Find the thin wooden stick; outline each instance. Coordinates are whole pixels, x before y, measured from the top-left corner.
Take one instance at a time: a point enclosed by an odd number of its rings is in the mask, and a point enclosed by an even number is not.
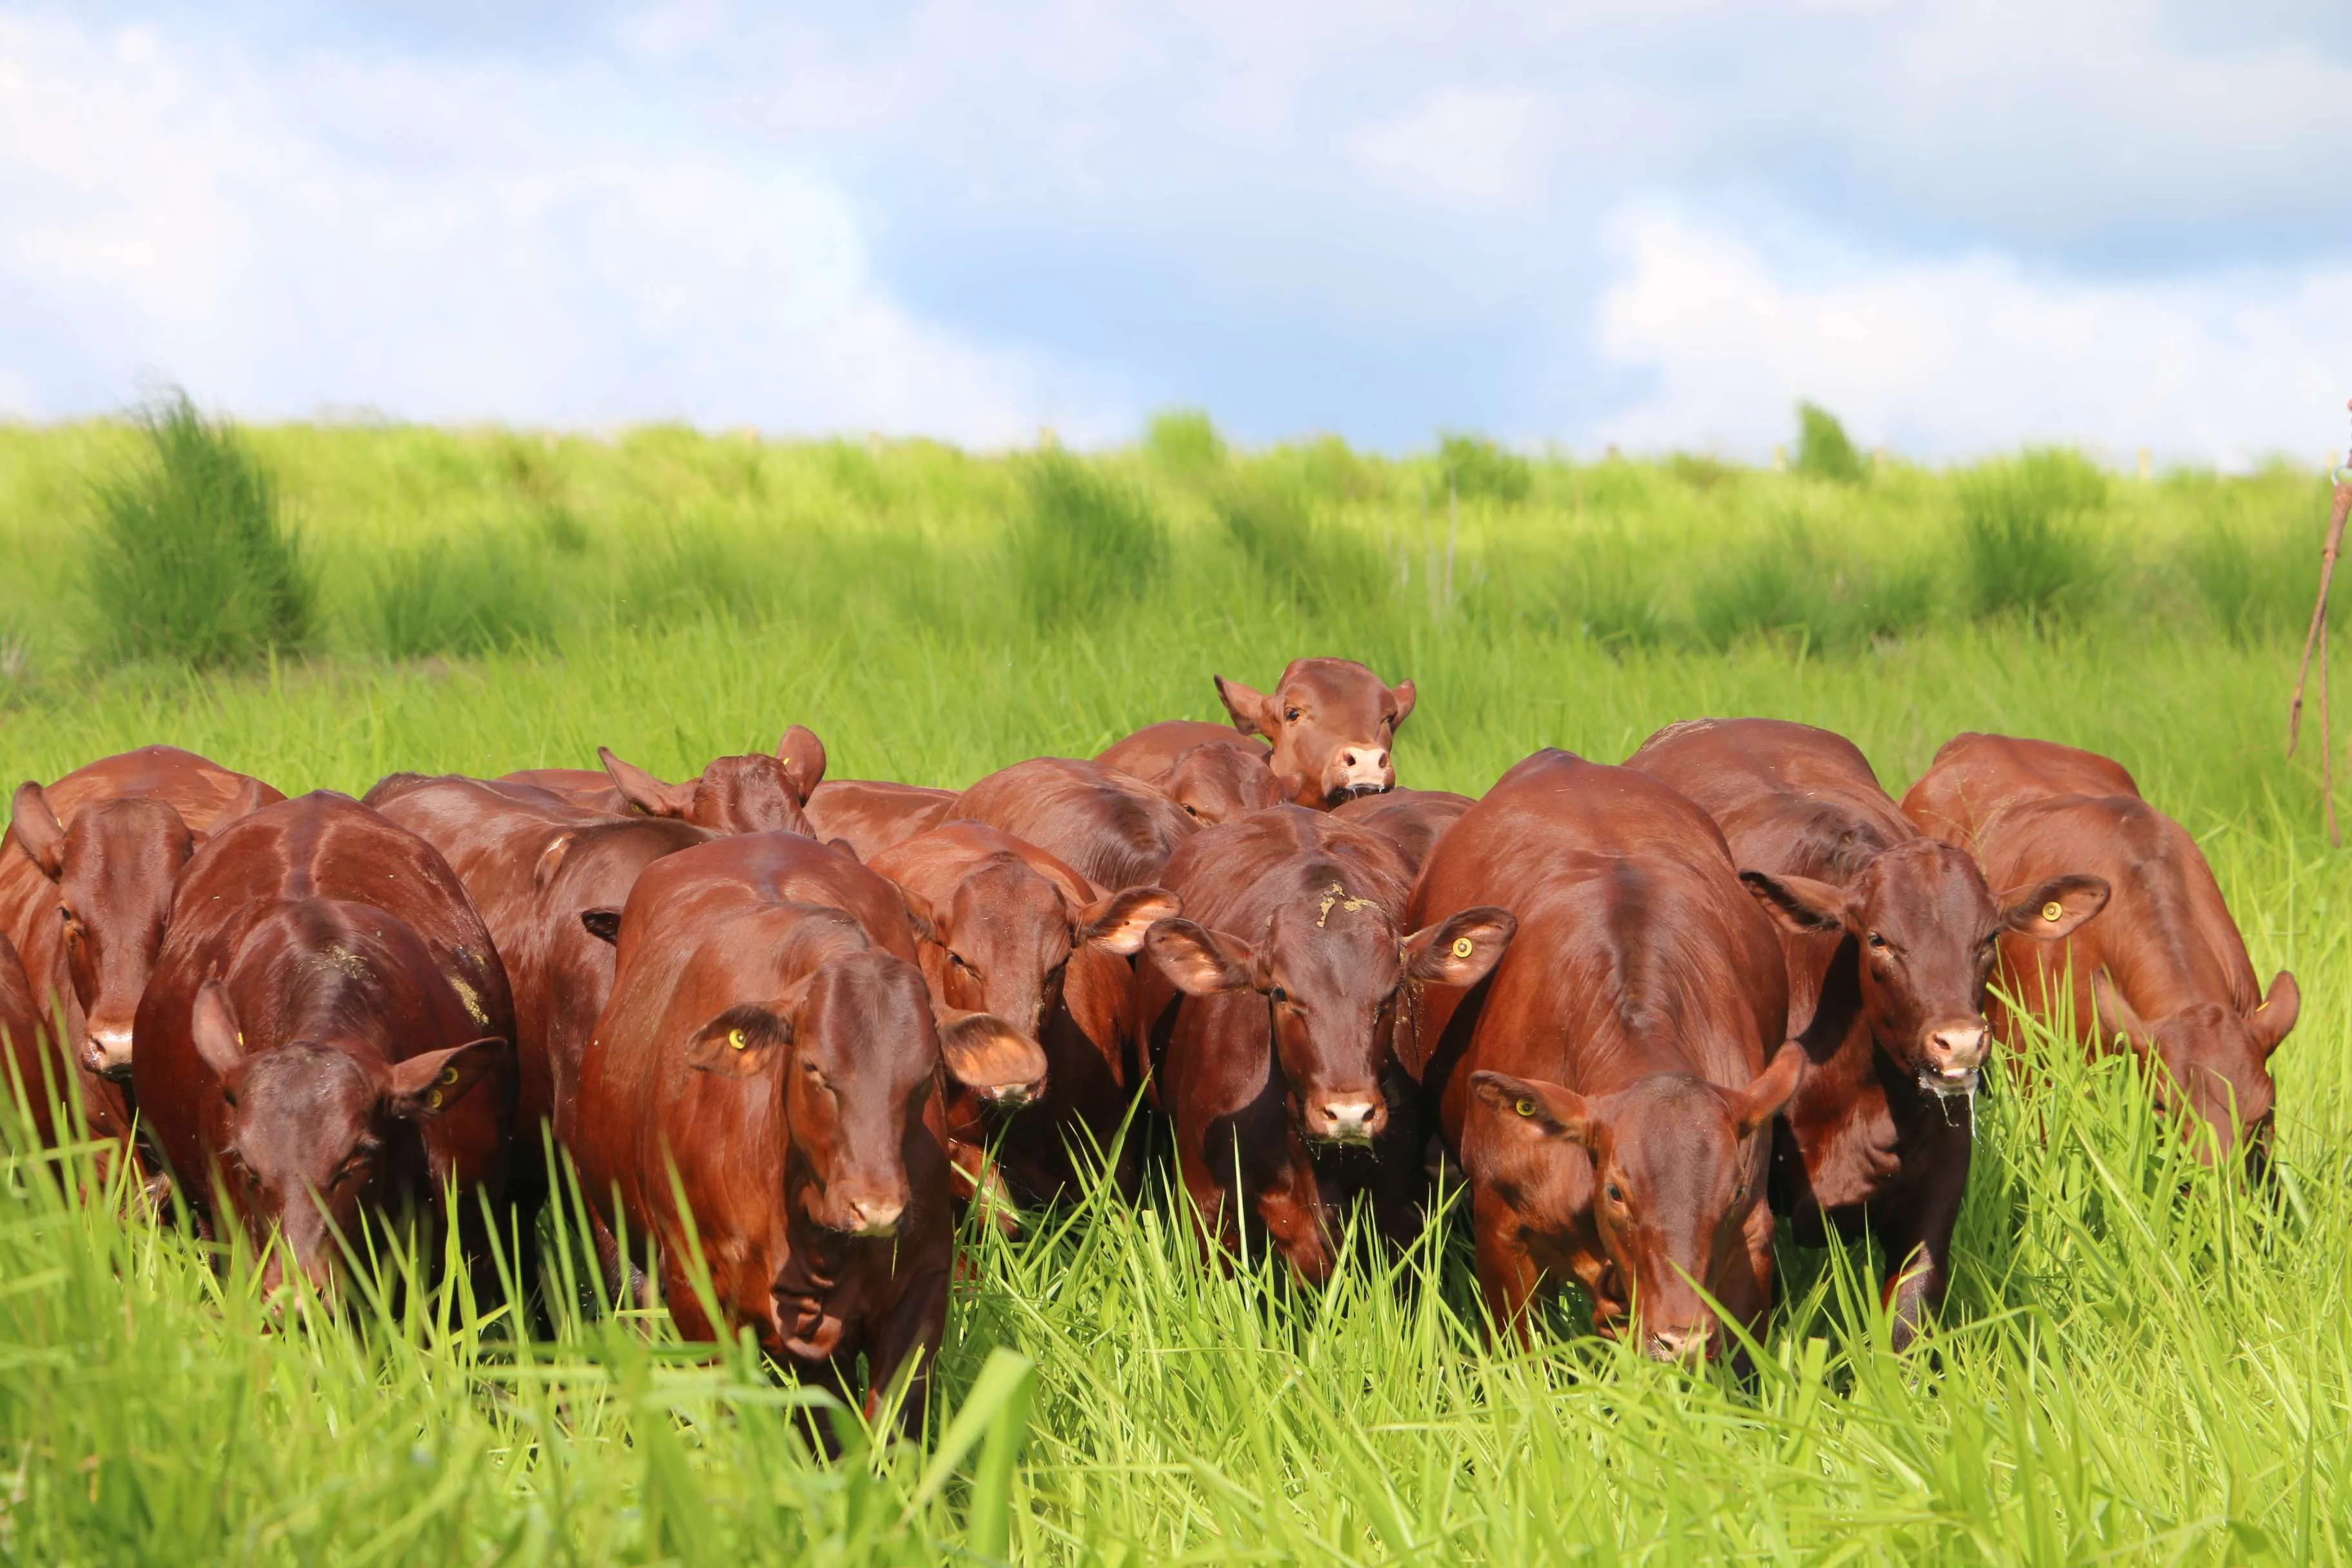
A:
[[[2329,526],[2324,541],[2321,575],[2315,607],[2291,702],[2286,752],[2292,758],[2298,742],[2305,682],[2315,653],[2318,661],[2324,816],[2331,844],[2341,848],[2342,840],[2334,801],[2333,763],[2328,679],[2326,616],[2333,577],[2348,515],[2352,515],[2352,458],[2334,473],[2335,483]]]
[[[2324,821],[2333,847],[2342,847],[2342,840],[2334,801],[2328,668],[2328,632],[2324,621],[2320,628],[2317,656],[2318,659],[2319,724],[2323,756],[2323,784]]]

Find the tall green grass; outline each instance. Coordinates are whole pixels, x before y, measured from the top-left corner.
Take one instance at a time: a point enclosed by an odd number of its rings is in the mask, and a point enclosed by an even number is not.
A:
[[[1405,783],[1476,792],[1539,744],[1615,760],[1672,719],[1747,711],[1822,722],[1853,737],[1898,790],[1960,728],[2040,733],[2116,754],[2204,844],[2262,970],[2295,969],[2305,1014],[2281,1054],[2276,1204],[2189,1162],[2123,1062],[2088,1066],[2039,1040],[2032,1091],[2001,1078],[1981,1100],[1952,1302],[1927,1347],[1891,1352],[1865,1247],[1783,1251],[1783,1298],[1741,1377],[1647,1365],[1587,1336],[1577,1302],[1560,1302],[1532,1352],[1487,1343],[1457,1199],[1409,1258],[1357,1246],[1329,1290],[1299,1291],[1259,1260],[1208,1270],[1160,1185],[1133,1207],[1099,1191],[1007,1238],[973,1233],[922,1434],[824,1458],[801,1438],[803,1408],[742,1350],[681,1347],[661,1313],[597,1310],[586,1275],[557,1279],[554,1336],[530,1343],[502,1311],[399,1257],[352,1311],[270,1321],[253,1300],[249,1263],[148,1219],[126,1191],[51,1181],[13,1141],[0,1167],[0,1555],[16,1561],[1280,1562],[2295,1563],[2351,1557],[2352,956],[2345,858],[2318,834],[2316,759],[2281,757],[2277,723],[2300,628],[2270,612],[2224,616],[2186,565],[2219,519],[2270,550],[2254,602],[2292,605],[2315,562],[2321,497],[2298,475],[2124,483],[2056,509],[2113,549],[2105,590],[2062,615],[1971,609],[1956,477],[1885,468],[1853,487],[1718,467],[1535,463],[1527,500],[1462,499],[1453,595],[1430,593],[1447,534],[1444,469],[1311,443],[1176,476],[1154,452],[1065,458],[1112,508],[1144,507],[1167,542],[1145,594],[1082,586],[1076,613],[1033,614],[1018,542],[1044,510],[1030,467],[918,444],[793,447],[651,430],[607,443],[440,432],[258,429],[245,437],[279,478],[320,573],[325,652],[252,675],[35,662],[0,708],[10,775],[41,777],[146,741],[186,744],[289,788],[361,789],[382,773],[584,763],[599,742],[678,776],[801,721],[824,736],[835,773],[954,785],[1031,754],[1087,754],[1143,721],[1217,715],[1212,672],[1263,683],[1304,652],[1359,657],[1423,692],[1398,749]],[[495,538],[553,608],[530,633],[374,647],[384,561]],[[137,433],[89,426],[0,436],[0,543],[68,529],[89,475],[136,458]],[[0,609],[47,638],[58,628],[0,572]],[[1913,597],[1881,625],[1863,611],[1892,579]]]

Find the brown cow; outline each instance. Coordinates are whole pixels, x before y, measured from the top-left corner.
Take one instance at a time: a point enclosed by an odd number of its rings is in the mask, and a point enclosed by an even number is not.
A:
[[[1818,1247],[1830,1223],[1850,1237],[1869,1231],[1892,1268],[1886,1283],[1898,1349],[1947,1294],[1952,1235],[1971,1165],[1972,1098],[1990,1039],[1982,1009],[1998,937],[2008,931],[2047,942],[2067,935],[2105,904],[2107,889],[2096,878],[2062,875],[1996,898],[1967,852],[1919,834],[1879,785],[1865,758],[1850,742],[1827,731],[1780,720],[1736,719],[1685,721],[1655,733],[1625,763],[1675,788],[1714,816],[1750,890],[1777,922],[1787,966],[1790,1021],[1810,1060],[1798,1091],[1783,1110],[1774,1146],[1773,1202],[1794,1217],[1799,1242]],[[2053,901],[2063,910],[2055,923],[2043,917]]]
[[[38,1026],[38,1007],[17,952],[5,933],[0,933],[0,1120],[11,1115],[4,1104],[20,1098],[33,1134],[46,1146],[59,1143],[70,1136],[79,1108],[78,1084],[68,1058],[52,1047],[48,1033]]]
[[[2266,1063],[2295,1023],[2301,999],[2294,976],[2282,969],[2263,994],[2241,935],[2205,858],[2187,831],[2143,800],[2126,772],[2107,758],[2052,742],[1971,733],[1948,742],[1904,800],[1904,811],[1925,831],[1969,849],[1996,885],[2026,883],[2074,867],[2105,877],[2114,892],[2104,916],[2061,943],[2042,942],[2011,931],[2001,940],[2002,970],[2010,988],[2031,1015],[2054,1022],[2066,997],[2076,1038],[2095,1054],[2118,1032],[2152,1066],[2157,1095],[2212,1134],[2194,1140],[2201,1159],[2226,1156],[2243,1131],[2247,1164],[2257,1175],[2266,1169],[2276,1092]],[[2016,1022],[2002,1008],[1994,1015],[2004,1038],[2015,1043]]]
[[[62,1012],[90,1132],[100,1137],[128,1138],[131,1109],[126,1089],[132,1053],[132,1021],[162,942],[175,881],[198,845],[225,825],[282,796],[268,785],[184,750],[158,745],[100,759],[43,786],[27,781],[16,791],[13,821],[0,850],[0,925],[18,950],[45,1026]]]
[[[1175,849],[1198,830],[1198,824],[1165,795],[1132,777],[1090,762],[1046,757],[1021,763],[984,777],[966,790],[946,812],[944,820],[970,819],[997,827],[1044,849],[1099,887],[1112,889],[1154,884]]]
[[[1544,1283],[1574,1280],[1592,1299],[1599,1332],[1634,1335],[1649,1354],[1671,1358],[1712,1351],[1723,1331],[1702,1289],[1735,1321],[1754,1329],[1771,1301],[1773,1219],[1765,1195],[1769,1123],[1797,1086],[1804,1053],[1784,1041],[1787,979],[1772,925],[1740,883],[1720,833],[1698,807],[1646,775],[1547,749],[1518,763],[1445,835],[1416,886],[1412,918],[1425,922],[1474,905],[1500,904],[1519,920],[1512,948],[1483,988],[1425,993],[1406,1056],[1437,1104],[1444,1134],[1469,1177],[1481,1289],[1495,1323],[1527,1337],[1532,1300]]]
[[[218,832],[191,861],[174,897],[171,926],[138,1013],[133,1073],[144,1127],[195,1212],[211,1215],[215,1196],[224,1197],[257,1247],[278,1231],[262,1279],[273,1289],[289,1266],[329,1289],[362,1214],[434,1213],[448,1183],[458,1189],[461,1232],[476,1227],[476,1190],[498,1196],[516,1092],[511,1000],[490,938],[454,873],[431,846],[349,797],[323,791],[261,809]]]
[[[810,833],[803,807],[824,776],[826,756],[820,740],[805,727],[794,724],[786,731],[773,755],[757,753],[715,758],[695,779],[671,785],[600,746],[597,752],[604,772],[562,768],[521,770],[496,780],[546,788],[591,808],[616,816],[634,811],[651,816],[674,818],[721,834],[784,830]]]
[[[1412,877],[1395,844],[1376,832],[1297,806],[1281,806],[1200,833],[1171,858],[1165,875],[1188,913],[1153,927],[1138,980],[1138,1017],[1150,1031],[1158,1099],[1174,1122],[1180,1171],[1206,1237],[1238,1248],[1247,1227],[1260,1230],[1301,1278],[1319,1284],[1334,1266],[1334,1227],[1358,1193],[1372,1191],[1382,1232],[1397,1242],[1410,1239],[1422,1148],[1410,1086],[1396,1070],[1391,1038],[1399,997],[1430,986],[1472,985],[1487,973],[1510,942],[1515,921],[1499,908],[1468,908],[1410,934],[1403,923]]]
[[[940,1005],[994,1014],[1040,1043],[1048,1064],[1047,1090],[1041,1103],[1020,1110],[998,1129],[982,1120],[981,1098],[950,1080],[945,1111],[950,1159],[975,1192],[983,1184],[988,1146],[994,1138],[996,1166],[1019,1193],[1047,1200],[1076,1180],[1074,1137],[1108,1152],[1132,1100],[1122,1064],[1132,1009],[1132,973],[1125,959],[1139,950],[1150,925],[1181,912],[1176,897],[1157,887],[1129,888],[1106,895],[1052,856],[1001,830],[972,822],[953,822],[883,850],[871,866],[911,895],[933,933],[921,949],[925,977]],[[1122,1152],[1117,1169],[1124,1181],[1135,1163]]]
[[[1475,802],[1469,797],[1450,792],[1400,789],[1350,798],[1333,808],[1334,815],[1380,831],[1397,844],[1416,877],[1443,836]]]
[[[1322,810],[1357,795],[1382,793],[1397,784],[1392,759],[1394,734],[1412,710],[1417,694],[1411,679],[1390,688],[1365,666],[1350,660],[1321,658],[1296,659],[1287,667],[1271,696],[1216,676],[1219,694],[1241,732],[1263,735],[1274,743],[1268,765],[1295,791],[1289,797],[1297,804]]]
[[[1203,825],[1217,825],[1278,804],[1298,793],[1297,780],[1278,780],[1266,762],[1271,749],[1263,742],[1236,732],[1231,726],[1194,721],[1172,721],[1147,726],[1100,753],[1095,762],[1158,787]]]
[[[906,1414],[919,1419],[922,1388],[942,1334],[953,1230],[939,1085],[943,1068],[988,1094],[1034,1089],[1045,1068],[1035,1046],[988,1014],[936,1014],[916,960],[916,931],[898,889],[838,849],[787,833],[721,838],[660,859],[639,877],[621,914],[616,982],[583,1066],[580,1096],[561,1131],[593,1204],[658,1244],[667,1307],[689,1340],[717,1336],[696,1292],[692,1258],[698,1248],[725,1327],[751,1326],[768,1353],[814,1384],[843,1390],[866,1355],[869,1416],[911,1357],[914,1385]]]
[[[884,781],[862,780],[831,780],[818,784],[803,806],[813,837],[846,843],[860,859],[869,859],[886,848],[941,824],[960,792]]]

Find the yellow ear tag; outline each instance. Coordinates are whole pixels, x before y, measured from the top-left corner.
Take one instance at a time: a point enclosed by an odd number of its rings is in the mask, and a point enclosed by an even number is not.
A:
[[[425,1102],[428,1110],[438,1110],[443,1104],[444,1097],[440,1089],[436,1089],[432,1090],[426,1095]]]
[[[737,1051],[746,1050],[748,1047],[748,1040],[745,1033],[740,1027],[730,1031],[729,1041],[731,1048]]]
[[[2041,912],[2045,921],[2054,923],[2062,920],[2065,911],[2062,902],[2053,900],[2045,904]]]
[[[1452,945],[1453,954],[1459,959],[1465,959],[1471,956],[1475,950],[1475,944],[1472,939],[1465,936],[1455,939]]]
[[[456,1086],[460,1076],[458,1069],[454,1067],[448,1067],[443,1071],[438,1081],[445,1086]]]
[[[1537,1109],[1537,1102],[1531,1098],[1521,1098],[1517,1101],[1515,1109],[1517,1114],[1524,1118],[1533,1116]]]

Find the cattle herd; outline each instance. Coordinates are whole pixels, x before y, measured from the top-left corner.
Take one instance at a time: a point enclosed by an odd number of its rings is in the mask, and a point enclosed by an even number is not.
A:
[[[1572,1280],[1591,1295],[1599,1328],[1663,1357],[1706,1356],[1769,1307],[1775,1214],[1816,1245],[1829,1226],[1878,1240],[1900,1339],[1941,1301],[1972,1147],[1969,1097],[2016,1024],[1988,984],[2099,1050],[2139,1052],[2152,1089],[2206,1159],[2266,1163],[2274,1093],[2265,1063],[2296,1019],[2296,984],[2282,973],[2263,994],[2203,856],[2112,761],[2048,742],[1961,734],[1897,805],[1845,739],[1799,723],[1740,718],[1670,725],[1616,767],[1548,749],[1519,762],[1482,798],[1398,788],[1391,749],[1416,693],[1349,660],[1297,660],[1269,695],[1219,679],[1233,724],[1155,723],[1090,761],[1032,759],[956,791],[825,778],[818,738],[795,725],[773,755],[724,757],[673,786],[603,751],[603,770],[541,769],[493,780],[395,773],[363,797],[279,792],[184,751],[150,746],[17,791],[0,868],[0,1021],[39,1137],[88,1133],[212,1235],[244,1226],[273,1287],[293,1270],[331,1289],[363,1215],[434,1215],[455,1192],[462,1246],[490,1223],[527,1237],[548,1192],[542,1124],[570,1155],[611,1276],[658,1293],[691,1338],[750,1328],[779,1363],[845,1393],[863,1355],[869,1404],[901,1373],[917,1381],[940,1339],[961,1207],[1004,1225],[1099,1162],[1129,1192],[1141,1181],[1131,1115],[1162,1124],[1207,1254],[1263,1246],[1309,1283],[1328,1275],[1339,1218],[1360,1197],[1384,1237],[1410,1240],[1441,1174],[1467,1184],[1480,1288],[1503,1331],[1527,1333],[1537,1292]]]

